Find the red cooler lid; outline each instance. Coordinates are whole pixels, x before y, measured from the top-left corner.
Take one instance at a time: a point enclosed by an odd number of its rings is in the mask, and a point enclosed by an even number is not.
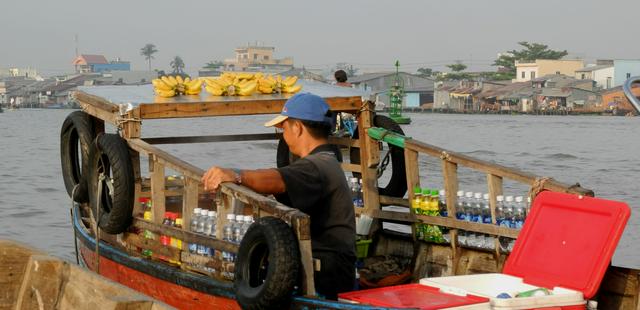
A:
[[[488,298],[472,295],[461,296],[440,292],[439,288],[429,286],[420,284],[407,284],[401,285],[356,291],[338,294],[340,299],[349,300],[380,307],[407,308],[424,310],[450,308],[489,302]]]
[[[597,291],[630,215],[630,209],[626,203],[569,194],[544,191],[537,196],[529,214],[502,272],[519,277],[529,284],[550,288],[558,286],[582,292],[585,298],[591,298]]]

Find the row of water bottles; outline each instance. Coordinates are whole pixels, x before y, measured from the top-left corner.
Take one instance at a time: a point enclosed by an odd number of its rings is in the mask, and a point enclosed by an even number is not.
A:
[[[350,177],[352,178],[347,177],[348,183],[351,193],[353,204],[354,207],[358,207],[360,208],[364,207],[363,197],[362,184],[362,179],[354,178],[356,177]]]
[[[190,224],[190,231],[215,238],[216,236],[217,215],[217,211],[211,211],[206,209],[196,208],[193,213]],[[205,246],[206,245],[193,244],[189,244],[189,252],[195,254],[207,256],[215,256],[215,250]]]
[[[461,220],[478,223],[491,224],[492,220],[489,202],[489,194],[457,191],[456,219]],[[511,228],[521,229],[526,219],[529,207],[529,203],[524,201],[523,196],[516,196],[518,197],[498,195],[496,198],[496,225]],[[493,236],[464,231],[460,231],[458,241],[461,245],[479,248],[490,249],[494,247],[495,240]],[[514,241],[506,238],[501,238],[501,247],[503,251],[511,251]]]

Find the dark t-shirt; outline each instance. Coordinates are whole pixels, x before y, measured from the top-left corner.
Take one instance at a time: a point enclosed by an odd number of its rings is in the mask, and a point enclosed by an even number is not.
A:
[[[310,216],[310,230],[314,255],[320,252],[333,252],[355,257],[355,217],[350,190],[343,171],[333,152],[333,148],[329,145],[321,145],[315,149],[307,156],[296,161],[290,165],[278,169],[284,181],[286,188],[286,193],[275,196],[280,202],[303,211]]]

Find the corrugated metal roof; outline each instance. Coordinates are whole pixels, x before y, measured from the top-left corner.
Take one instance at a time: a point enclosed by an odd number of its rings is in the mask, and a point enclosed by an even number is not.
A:
[[[73,62],[74,65],[79,65],[98,64],[108,64],[108,62],[106,58],[102,55],[82,54],[76,58]]]

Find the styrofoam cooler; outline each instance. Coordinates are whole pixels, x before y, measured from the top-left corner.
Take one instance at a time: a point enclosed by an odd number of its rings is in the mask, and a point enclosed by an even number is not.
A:
[[[527,284],[520,278],[504,274],[494,273],[489,274],[481,274],[421,279],[420,284],[438,288],[443,292],[447,292],[453,294],[474,294],[489,298],[490,302],[488,308],[504,310],[511,309],[526,309],[565,306],[583,305],[586,303],[583,296],[582,292],[558,287],[551,290],[552,295],[535,297],[529,297],[502,299],[495,297],[502,293],[508,293],[529,291],[540,287]]]
[[[564,309],[584,307],[586,300],[594,296],[606,271],[630,214],[630,209],[625,203],[575,195],[545,191],[539,194],[534,201],[531,211],[501,274],[482,274],[420,279],[421,284],[440,288],[442,291],[457,294],[471,293],[490,298],[491,309],[529,309],[559,307]],[[541,287],[548,288],[552,295],[502,299],[496,297],[501,294],[527,291]]]

